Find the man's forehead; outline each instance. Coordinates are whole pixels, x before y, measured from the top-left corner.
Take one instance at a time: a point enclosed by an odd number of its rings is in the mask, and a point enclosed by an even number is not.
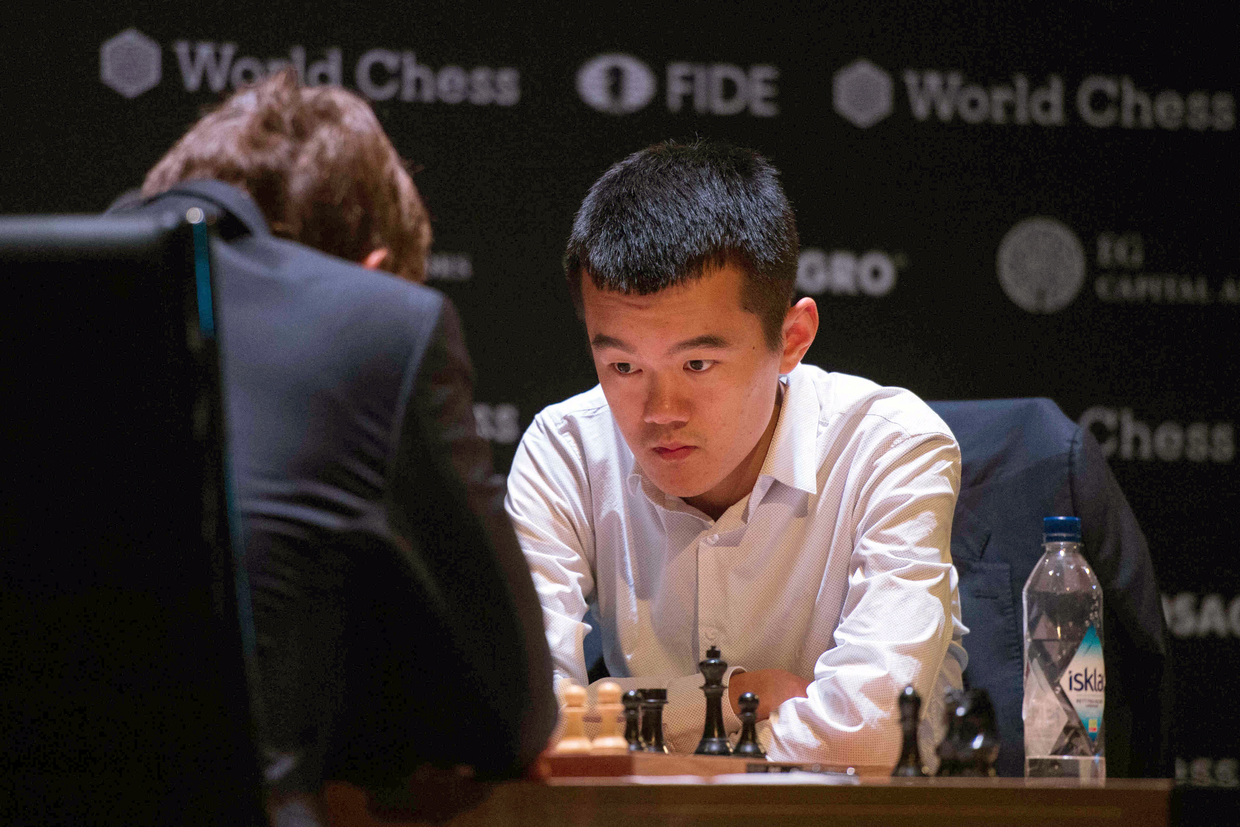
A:
[[[742,309],[742,293],[746,276],[740,268],[730,263],[719,265],[707,265],[700,269],[685,274],[663,289],[651,292],[641,292],[634,290],[615,289],[607,285],[599,286],[587,269],[581,272],[583,301],[590,297],[597,303],[605,303],[627,308],[642,309],[660,306],[678,300],[703,300],[709,296],[724,300],[724,304],[731,304],[730,299],[734,299],[736,309]]]

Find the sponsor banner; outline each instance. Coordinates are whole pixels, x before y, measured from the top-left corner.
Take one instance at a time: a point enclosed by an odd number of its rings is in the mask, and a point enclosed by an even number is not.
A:
[[[427,275],[428,281],[450,282],[463,282],[470,281],[473,277],[473,270],[472,259],[470,255],[461,253],[436,253],[430,255],[427,267]]]
[[[1127,74],[1089,74],[1075,81],[1056,71],[1039,77],[1017,72],[1001,80],[977,81],[962,70],[907,69],[894,74],[865,58],[859,58],[838,70],[832,77],[832,106],[837,113],[858,128],[867,129],[895,114],[901,104],[912,121],[982,125],[1061,127],[1071,124],[1097,129],[1158,130],[1207,133],[1233,131],[1237,122],[1235,93],[1225,90],[1167,88],[1155,83],[1140,83]]]
[[[1064,222],[1054,217],[1036,216],[1020,220],[1001,238],[996,258],[996,271],[1003,291],[1013,303],[1030,313],[1047,314],[1063,311],[1077,299],[1089,279],[1090,261],[1080,236]],[[1093,293],[1102,303],[1136,305],[1240,305],[1240,282],[1234,273],[1209,275],[1146,268],[1146,242],[1140,231],[1103,231],[1097,233],[1091,248]]]
[[[593,57],[580,66],[576,75],[576,88],[581,100],[597,111],[611,115],[627,115],[646,109],[658,96],[662,79],[663,101],[668,113],[727,116],[744,115],[767,118],[779,115],[777,82],[780,74],[778,68],[769,64],[741,65],[730,63],[667,62],[658,75],[650,64],[628,53],[614,52]]]
[[[263,57],[246,53],[237,42],[175,40],[171,45],[177,71],[174,75],[163,71],[164,50],[158,42],[132,27],[105,41],[100,48],[100,79],[105,85],[127,98],[135,98],[173,77],[186,93],[210,92],[217,95],[257,81],[285,67],[292,66],[303,83],[310,85],[334,84],[350,86],[372,102],[394,100],[411,103],[514,107],[521,99],[520,72],[514,67],[463,66],[451,64],[430,65],[411,49],[372,48],[361,50],[352,58],[340,45],[312,49],[292,44],[283,55]]]
[[[1203,786],[1213,786],[1234,788],[1240,786],[1240,759],[1233,757],[1214,758],[1210,757],[1197,757],[1189,759],[1178,757],[1175,760],[1175,777],[1177,782]]]
[[[1177,638],[1232,637],[1240,638],[1240,596],[1226,597],[1220,593],[1199,594],[1188,592],[1181,592],[1173,596],[1165,594],[1161,597],[1168,628],[1172,636]]]
[[[500,445],[514,445],[520,438],[522,433],[520,428],[518,407],[510,403],[491,404],[478,402],[474,404],[474,413],[477,432],[479,437]]]
[[[861,253],[843,250],[828,251],[815,247],[803,247],[799,256],[796,284],[797,290],[807,295],[852,295],[877,298],[887,296],[895,289],[899,270],[907,266],[907,259],[903,254],[872,250]]]
[[[1235,427],[1233,422],[1198,422],[1183,423],[1175,421],[1149,422],[1137,417],[1130,407],[1092,406],[1083,412],[1078,421],[1081,427],[1092,432],[1106,457],[1113,460],[1148,462],[1231,463],[1235,458]]]

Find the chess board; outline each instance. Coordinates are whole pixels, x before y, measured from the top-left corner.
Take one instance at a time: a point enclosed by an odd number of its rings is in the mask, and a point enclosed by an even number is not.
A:
[[[549,752],[538,760],[537,776],[551,784],[559,780],[635,776],[687,776],[710,777],[723,774],[808,772],[831,773],[862,778],[885,778],[890,776],[891,768],[874,766],[834,766],[777,762],[741,757],[722,757],[685,754],[664,754],[639,752],[616,755],[559,755]]]

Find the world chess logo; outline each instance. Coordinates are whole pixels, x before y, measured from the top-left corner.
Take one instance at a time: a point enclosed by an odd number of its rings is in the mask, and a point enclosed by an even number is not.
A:
[[[1002,289],[1015,304],[1030,313],[1049,314],[1063,310],[1077,297],[1085,281],[1085,252],[1075,233],[1063,223],[1049,217],[1033,217],[1020,221],[1002,238],[997,255],[997,272]]]
[[[594,109],[612,115],[623,115],[633,113],[647,106],[653,99],[657,90],[657,78],[648,65],[631,55],[620,53],[610,53],[597,56],[581,66],[576,77],[576,87],[581,98]]]
[[[859,128],[871,127],[891,114],[894,107],[893,81],[889,74],[868,60],[861,58],[836,72],[833,78],[833,105],[836,112]]]
[[[130,28],[104,42],[100,49],[100,78],[103,83],[126,98],[132,99],[156,86],[162,78],[162,58],[159,44],[134,28]]]

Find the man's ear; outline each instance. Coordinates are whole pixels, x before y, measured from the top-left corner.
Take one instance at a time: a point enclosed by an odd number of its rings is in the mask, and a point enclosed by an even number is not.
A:
[[[364,268],[374,270],[380,269],[382,265],[389,255],[390,251],[385,246],[371,251],[362,259],[360,263]]]
[[[780,366],[780,374],[789,373],[801,360],[815,339],[819,323],[818,311],[814,299],[804,296],[787,311],[782,327],[783,343]]]

